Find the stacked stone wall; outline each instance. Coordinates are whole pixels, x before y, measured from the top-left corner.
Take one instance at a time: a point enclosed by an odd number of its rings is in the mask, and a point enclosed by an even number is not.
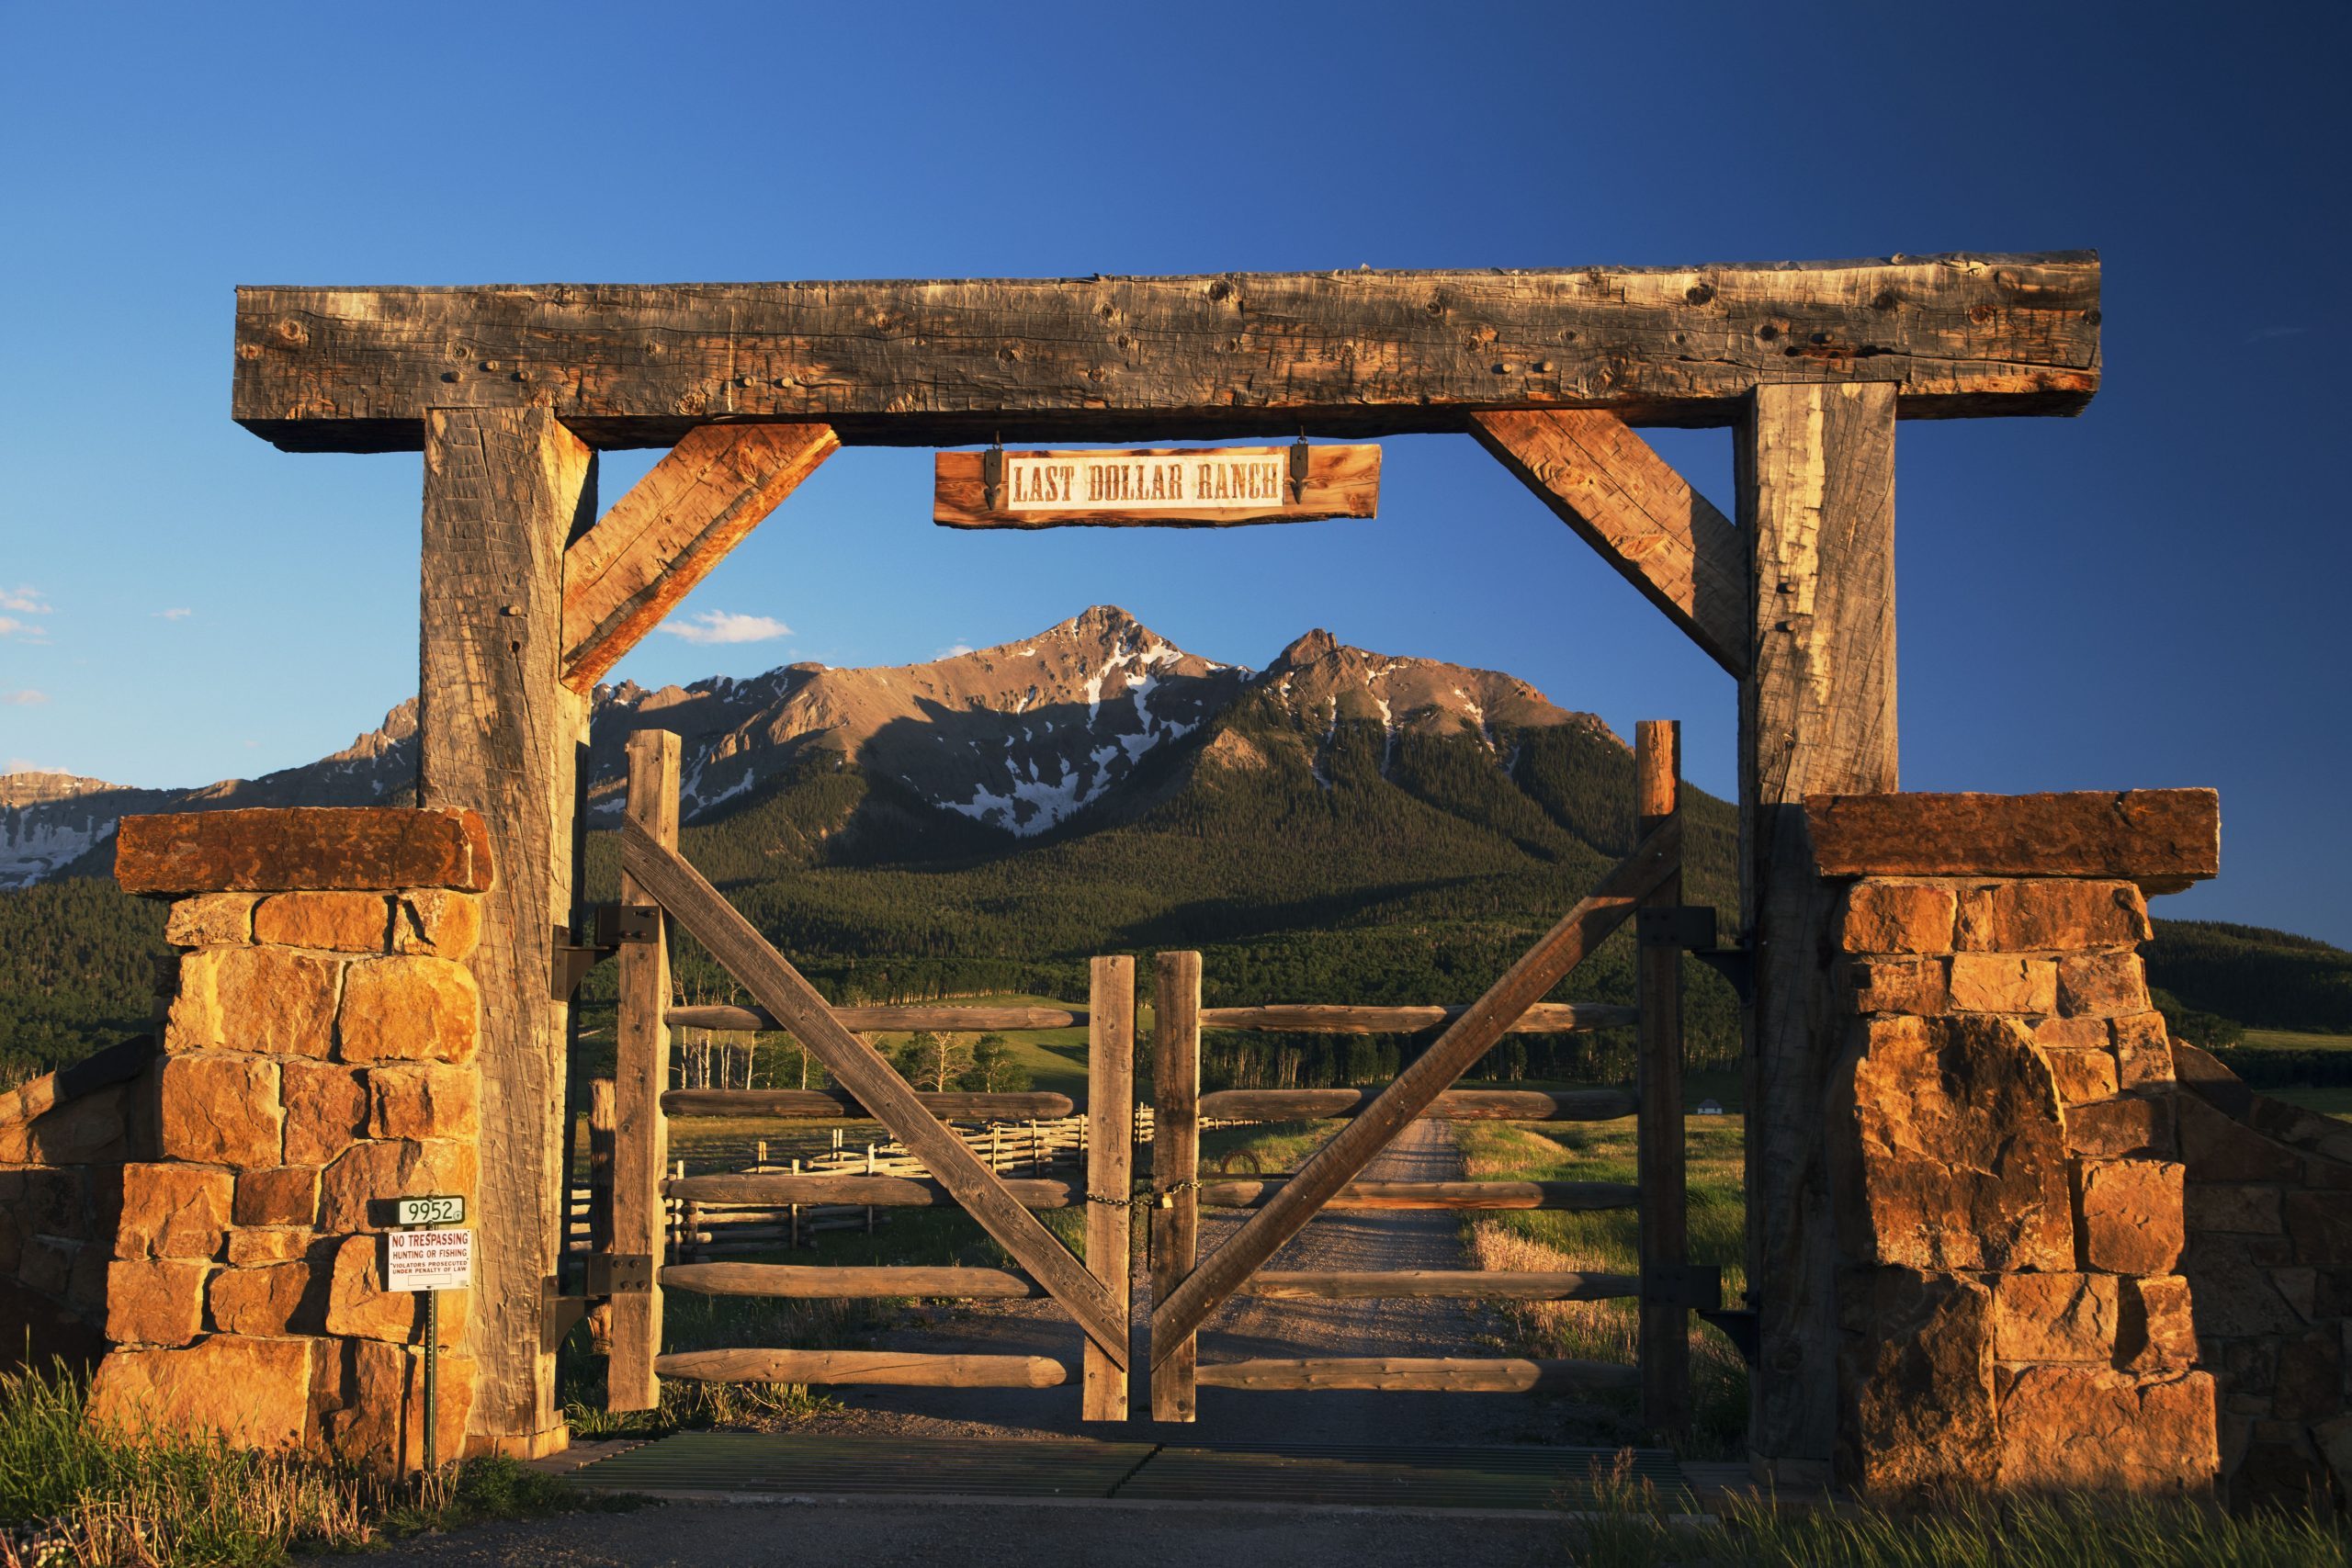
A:
[[[2254,1092],[2207,1053],[2177,1043],[2179,1136],[2188,1168],[2186,1275],[2191,1283],[2199,1348],[2219,1382],[2222,1466],[2228,1498],[2234,1506],[2314,1505],[2341,1511],[2352,1499],[2352,1125]]]
[[[0,1365],[47,1367],[57,1360],[86,1371],[104,1351],[107,1271],[119,1206],[121,1172],[127,1162],[153,1157],[153,1126],[146,1109],[152,1100],[155,1048],[153,1038],[141,1036],[0,1096]]]
[[[175,895],[165,936],[181,953],[152,1085],[153,1156],[125,1163],[104,1282],[106,1355],[92,1393],[101,1416],[211,1430],[244,1446],[307,1449],[376,1466],[413,1466],[422,1451],[424,1297],[380,1289],[381,1238],[398,1197],[457,1193],[473,1201],[477,1183],[480,1000],[469,967],[489,871],[469,814],[365,809],[355,811],[248,811],[125,820],[117,875],[132,891]],[[472,1390],[467,1292],[441,1299],[437,1448],[460,1453]]]
[[[2180,1273],[2185,1213],[2171,1057],[2163,1018],[2151,1009],[2137,946],[2150,932],[2142,888],[2113,878],[1866,876],[1835,882],[1836,997],[1844,1054],[1829,1091],[1829,1149],[1838,1269],[1840,1476],[1875,1496],[1943,1489],[2206,1491],[2217,1463],[2212,1376],[2199,1367],[2189,1283]]]

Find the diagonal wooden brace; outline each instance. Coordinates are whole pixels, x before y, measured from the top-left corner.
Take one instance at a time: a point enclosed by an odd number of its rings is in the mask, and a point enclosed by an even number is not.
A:
[[[1001,1181],[954,1133],[924,1109],[916,1093],[875,1051],[835,1020],[831,1006],[694,867],[628,818],[622,825],[622,869],[722,964],[863,1107],[878,1119],[1037,1283],[1069,1311],[1104,1357],[1123,1370],[1129,1362],[1128,1326],[1105,1286],[1006,1190]]]
[[[1736,526],[1617,415],[1600,410],[1529,410],[1476,413],[1470,420],[1470,433],[1729,673],[1744,676],[1747,666],[1747,547]]]
[[[1227,1241],[1190,1273],[1152,1312],[1150,1359],[1156,1366],[1199,1330],[1210,1314],[1385,1149],[1390,1143],[1632,913],[1639,900],[1679,872],[1682,861],[1679,817],[1668,818],[1644,837],[1632,854],[1538,942],[1424,1054],[1408,1066],[1373,1103],[1336,1134]]]
[[[820,423],[700,426],[688,433],[639,482],[564,551],[562,682],[584,694],[841,445],[831,426]]]

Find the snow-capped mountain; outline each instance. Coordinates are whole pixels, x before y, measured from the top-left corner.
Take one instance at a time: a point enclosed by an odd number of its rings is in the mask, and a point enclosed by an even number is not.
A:
[[[1558,708],[1518,678],[1427,660],[1365,653],[1317,629],[1297,639],[1261,672],[1187,653],[1114,606],[1097,606],[1033,637],[916,665],[846,670],[795,663],[744,681],[725,677],[650,691],[632,683],[597,687],[592,714],[591,820],[607,824],[621,805],[626,737],[642,728],[669,728],[684,737],[682,809],[688,821],[719,813],[811,758],[894,778],[929,806],[1023,838],[1042,833],[1114,796],[1152,755],[1198,737],[1214,761],[1247,766],[1258,745],[1218,719],[1241,708],[1326,742],[1342,720],[1378,721],[1392,746],[1399,734],[1473,735],[1508,763],[1498,738],[1512,731],[1572,723],[1606,735],[1598,718]],[[301,768],[187,790],[130,788],[69,775],[22,773],[0,777],[0,887],[36,882],[90,854],[126,813],[262,806],[380,804],[408,798],[415,777],[416,704],[410,700],[345,750]]]

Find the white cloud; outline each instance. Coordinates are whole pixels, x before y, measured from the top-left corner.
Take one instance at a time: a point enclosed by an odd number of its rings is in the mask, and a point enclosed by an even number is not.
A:
[[[179,621],[192,616],[193,609],[184,607],[175,607],[152,613],[153,617],[172,621]]]
[[[47,639],[45,628],[10,615],[0,615],[0,638],[33,643],[46,643]]]
[[[662,623],[660,630],[696,644],[735,644],[765,641],[791,635],[791,627],[773,617],[712,610]]]
[[[19,690],[0,691],[0,704],[14,705],[35,705],[47,703],[50,699],[47,694],[31,688]]]
[[[28,585],[21,585],[14,589],[0,588],[0,609],[23,614],[45,615],[51,613],[51,607],[41,592]]]
[[[62,773],[62,769],[51,768],[22,757],[12,757],[0,763],[0,775],[22,773]]]
[[[933,656],[936,660],[961,656],[974,651],[973,646],[961,640],[935,650]]]

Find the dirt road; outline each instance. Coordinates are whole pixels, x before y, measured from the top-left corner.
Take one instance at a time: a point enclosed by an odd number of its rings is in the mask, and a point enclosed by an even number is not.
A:
[[[1146,1380],[1137,1375],[1135,1421],[1114,1430],[1080,1424],[1074,1385],[1041,1390],[834,1389],[844,1413],[821,1419],[811,1430],[917,1436],[1102,1435],[1171,1441],[1412,1444],[1589,1441],[1589,1412],[1572,1400],[1514,1394],[1267,1393],[1204,1388],[1198,1393],[1198,1422],[1186,1427],[1150,1423]],[[1495,1316],[1475,1303],[1442,1301],[1245,1300],[1227,1303],[1201,1337],[1203,1362],[1283,1357],[1506,1355]],[[1464,1268],[1458,1217],[1446,1212],[1386,1211],[1326,1213],[1285,1245],[1270,1268],[1345,1271]],[[918,1310],[913,1325],[884,1340],[893,1349],[1051,1356],[1075,1366],[1081,1344],[1076,1327],[1047,1303],[964,1303]],[[1417,1122],[1365,1172],[1368,1180],[1460,1179],[1462,1162],[1443,1122]],[[1238,1230],[1246,1214],[1211,1210],[1203,1216],[1203,1255]],[[1138,1261],[1133,1365],[1145,1367],[1148,1296]]]

